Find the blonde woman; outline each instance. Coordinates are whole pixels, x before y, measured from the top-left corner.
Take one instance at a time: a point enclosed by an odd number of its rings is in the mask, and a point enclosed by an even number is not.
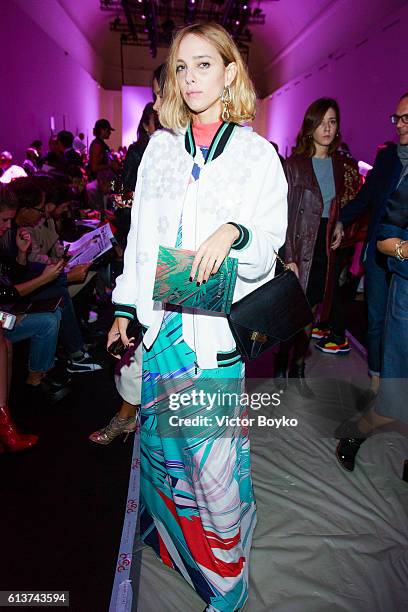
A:
[[[159,411],[161,382],[170,381],[180,389],[190,389],[205,380],[215,389],[241,382],[244,375],[243,365],[225,316],[166,306],[151,300],[159,245],[174,246],[197,251],[191,272],[191,281],[202,285],[217,270],[227,255],[238,258],[239,268],[234,300],[239,299],[274,277],[275,253],[284,242],[287,220],[287,185],[277,154],[270,143],[241,125],[253,119],[255,112],[255,92],[239,52],[226,30],[217,24],[190,25],[177,34],[170,50],[160,120],[165,129],[151,137],[140,167],[122,276],[118,278],[113,295],[116,318],[109,335],[108,344],[120,335],[127,344],[126,326],[136,313],[145,330],[143,341],[144,346],[141,421],[141,538],[152,546],[165,564],[179,571],[207,604],[206,610],[233,611],[242,607],[247,600],[249,554],[256,515],[251,478],[248,435],[239,428],[228,430],[210,425],[194,432],[182,426],[170,433],[163,433]],[[209,406],[191,406],[191,416],[211,415]]]

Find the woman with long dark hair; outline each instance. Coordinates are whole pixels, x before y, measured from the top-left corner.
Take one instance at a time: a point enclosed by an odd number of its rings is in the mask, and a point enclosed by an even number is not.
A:
[[[153,102],[146,105],[142,114],[137,131],[137,141],[129,146],[126,158],[124,164],[123,177],[122,181],[123,185],[124,198],[128,199],[133,197],[137,179],[137,172],[144,152],[153,133],[161,127],[158,115],[162,101],[165,76],[165,65],[161,64],[153,72],[152,86]]]
[[[130,194],[126,197],[132,197],[136,185],[138,169],[144,152],[152,135],[160,126],[157,114],[154,109],[154,102],[149,102],[144,108],[137,131],[137,141],[131,144],[128,149],[124,164],[122,183],[125,194]]]
[[[327,320],[330,314],[334,287],[336,282],[335,255],[343,236],[342,226],[338,224],[339,210],[357,193],[359,186],[358,168],[355,161],[337,153],[337,149],[342,139],[340,132],[340,109],[335,99],[321,98],[312,103],[306,111],[293,154],[283,165],[288,182],[288,227],[285,246],[285,259],[291,269],[296,272],[312,308],[316,314],[318,305],[322,303],[321,321]],[[293,343],[293,354],[288,376],[296,381],[299,391],[305,396],[313,396],[304,379],[305,357],[309,344],[312,325],[297,335]],[[343,315],[339,310],[332,318],[335,323],[331,336],[322,340],[322,347],[328,345],[343,353],[349,351],[348,341],[345,335]],[[284,347],[278,357],[275,370],[275,377],[286,377],[288,354],[288,347]]]

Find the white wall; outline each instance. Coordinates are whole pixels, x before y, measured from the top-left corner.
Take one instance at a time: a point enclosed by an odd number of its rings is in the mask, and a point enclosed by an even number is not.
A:
[[[101,89],[98,84],[81,65],[45,34],[17,4],[9,2],[0,2],[0,48],[2,60],[0,75],[1,82],[0,113],[2,124],[0,135],[0,150],[10,150],[18,163],[24,159],[25,150],[34,139],[42,139],[45,151],[51,131],[50,117],[54,117],[56,131],[66,128],[74,133],[82,131],[92,137],[92,130],[95,120],[99,117]]]
[[[145,105],[153,100],[151,87],[124,86],[122,89],[122,136],[123,144],[127,146],[137,139],[137,130]]]
[[[395,129],[389,121],[389,115],[394,112],[399,97],[408,90],[408,4],[377,27],[372,29],[353,44],[340,50],[330,58],[324,58],[309,70],[290,81],[260,103],[260,109],[256,124],[259,132],[267,138],[278,143],[282,154],[289,154],[307,107],[314,99],[324,96],[335,97],[340,104],[343,139],[349,144],[353,157],[372,163],[375,156],[377,144],[394,139]]]

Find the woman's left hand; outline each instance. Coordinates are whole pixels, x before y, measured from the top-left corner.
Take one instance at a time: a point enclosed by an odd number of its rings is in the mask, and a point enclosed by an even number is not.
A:
[[[233,225],[226,223],[221,226],[206,240],[202,243],[197,252],[192,265],[190,280],[194,280],[197,273],[196,283],[200,284],[207,281],[211,274],[216,273],[229,252],[234,241],[238,239],[239,235],[239,230]]]

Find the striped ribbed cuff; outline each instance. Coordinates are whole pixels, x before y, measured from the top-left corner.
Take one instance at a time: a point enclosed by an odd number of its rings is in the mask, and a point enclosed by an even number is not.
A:
[[[240,224],[233,222],[227,222],[232,225],[238,229],[240,233],[239,237],[233,243],[231,248],[235,250],[242,250],[249,246],[252,239],[252,234],[250,230],[244,226]]]
[[[124,317],[130,319],[130,320],[134,320],[136,316],[136,310],[133,306],[121,304],[115,304],[114,316],[117,317]]]

